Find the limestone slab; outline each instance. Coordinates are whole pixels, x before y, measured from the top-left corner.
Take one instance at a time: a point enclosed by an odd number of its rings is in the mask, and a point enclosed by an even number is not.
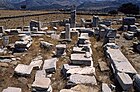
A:
[[[112,92],[108,85],[106,83],[102,83],[102,92]]]
[[[97,82],[95,77],[93,76],[83,75],[77,74],[73,74],[72,76],[71,74],[69,81],[68,80],[69,83],[80,84],[86,84],[97,85]]]
[[[48,78],[42,78],[36,77],[35,80],[32,85],[32,89],[41,90],[48,90],[50,86],[51,82],[52,81]]]
[[[93,63],[92,57],[87,57],[86,54],[77,54],[73,53],[75,54],[71,54],[71,62],[70,60],[71,64],[80,65],[86,65],[90,66],[94,64]]]
[[[117,73],[117,77],[116,75],[118,81],[123,89],[124,90],[128,90],[132,87],[133,83],[133,82],[129,75],[124,73]]]
[[[53,59],[49,59],[44,61],[43,70],[47,71],[45,72],[48,73],[52,73],[56,71],[56,62],[59,60],[56,58],[51,58]]]
[[[32,71],[33,67],[31,66],[26,65],[22,64],[18,64],[14,71],[16,73],[14,74],[23,75],[30,75]]]
[[[121,49],[115,49],[108,47],[107,48],[107,54],[106,52],[108,59],[109,57],[110,62],[112,63],[114,68],[115,68],[116,72],[120,72],[130,74],[136,74],[137,72],[128,60],[123,54],[120,50]]]
[[[5,89],[1,92],[22,92],[21,88],[11,87],[9,87]]]
[[[134,77],[134,85],[139,92],[140,90],[140,75],[138,74],[137,73]]]
[[[95,68],[93,67],[85,67],[83,68],[77,68],[69,69],[67,72],[67,74],[72,74],[70,75],[75,74],[89,75],[93,75],[94,74],[95,76]]]
[[[99,62],[99,66],[101,71],[108,71],[109,70],[109,66],[108,68],[107,63],[103,62]]]
[[[43,64],[43,61],[41,60],[34,60],[30,63],[29,67],[30,66],[34,68],[40,69],[42,64]]]
[[[67,78],[68,77],[67,72],[69,69],[78,68],[80,68],[80,66],[72,65],[67,64],[63,64],[63,66],[61,70],[61,72],[63,75],[63,76]]]
[[[46,77],[46,73],[45,70],[38,70],[37,72],[36,70],[35,79],[36,77],[43,78],[41,77],[45,78]]]

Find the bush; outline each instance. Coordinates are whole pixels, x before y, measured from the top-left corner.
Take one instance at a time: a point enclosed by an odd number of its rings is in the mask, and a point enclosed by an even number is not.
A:
[[[108,14],[115,15],[119,14],[118,13],[118,11],[116,10],[111,10],[113,11],[109,11]]]
[[[119,11],[125,14],[139,14],[139,6],[138,6],[135,4],[129,3],[125,3],[127,4],[123,4],[118,8],[118,12]]]

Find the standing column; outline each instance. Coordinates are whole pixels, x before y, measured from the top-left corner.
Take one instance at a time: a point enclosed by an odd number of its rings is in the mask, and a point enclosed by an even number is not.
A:
[[[98,27],[99,23],[99,17],[97,16],[93,16],[93,27]]]
[[[77,9],[71,11],[71,28],[77,27],[76,26],[76,10]]]
[[[68,22],[65,27],[66,31],[65,32],[65,39],[67,40],[71,40],[70,31],[70,24]]]

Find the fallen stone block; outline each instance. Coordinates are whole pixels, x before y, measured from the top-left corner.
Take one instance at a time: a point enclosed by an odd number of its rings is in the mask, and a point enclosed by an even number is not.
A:
[[[87,55],[85,54],[71,54],[71,59],[70,63],[76,65],[80,65],[93,66],[93,64],[92,57],[85,56]]]
[[[135,51],[139,53],[140,53],[140,41],[136,42],[133,42],[133,47],[134,51]]]
[[[117,79],[124,91],[128,91],[133,85],[133,82],[129,75],[124,73],[117,73],[116,79],[117,77]]]
[[[33,61],[42,60],[43,58],[43,57],[39,55],[38,57],[37,55],[37,57],[33,59]]]
[[[27,41],[16,41],[15,44],[15,51],[26,51],[28,49],[28,45],[31,44]],[[30,47],[30,46],[29,45],[29,47]]]
[[[91,45],[90,42],[89,38],[85,37],[86,36],[84,36],[78,37],[78,41],[77,44],[79,47],[88,46],[86,45]]]
[[[71,89],[63,89],[59,91],[62,92],[78,92],[80,91],[75,91]]]
[[[127,40],[132,40],[134,37],[135,33],[130,31],[126,31],[128,32],[124,32],[124,38]]]
[[[14,74],[21,76],[30,76],[31,73],[33,68],[34,67],[22,64],[18,64],[14,71]]]
[[[138,74],[137,73],[134,77],[134,85],[137,91],[140,92],[140,75]]]
[[[33,31],[40,31],[42,26],[42,23],[40,21],[32,20],[30,22],[30,30]]]
[[[46,78],[46,74],[45,70],[38,70],[37,72],[36,70],[35,79],[36,77],[43,78],[41,77]]]
[[[41,27],[41,31],[43,31],[48,30],[48,27]]]
[[[59,60],[56,58],[51,58],[53,59],[49,59],[44,61],[43,70],[47,71],[45,72],[48,73],[54,73],[56,70],[56,62]]]
[[[103,72],[104,71],[108,71],[109,70],[109,66],[108,68],[107,63],[103,62],[99,62],[99,66],[101,71]]]
[[[102,83],[102,92],[112,92],[110,88],[106,83]]]
[[[106,56],[108,57],[109,61],[112,65],[112,66],[114,69],[114,71],[115,73],[120,72],[125,73],[130,75],[130,77],[134,77],[132,76],[138,73],[137,72],[128,60],[123,54],[118,47],[117,49],[116,46],[112,45],[113,46],[107,46],[105,47],[106,51]]]
[[[51,81],[49,78],[42,78],[36,77],[34,82],[33,83],[31,87],[32,87],[32,91],[39,92],[52,92]]]
[[[56,31],[47,31],[47,33],[46,31],[47,35],[56,34]]]
[[[21,88],[11,87],[9,87],[5,89],[1,92],[22,92]]]
[[[42,60],[38,60],[34,61],[34,60],[30,63],[29,67],[30,66],[36,69],[40,69],[42,64],[43,64],[43,61]]]
[[[28,83],[28,79],[27,79],[24,77],[20,77],[19,76],[18,81],[23,84],[27,84]]]
[[[73,53],[84,53],[89,52],[92,56],[93,53],[91,47],[87,45],[88,46],[80,47],[73,47]]]
[[[84,84],[97,85],[97,82],[95,77],[94,76],[82,75],[78,74],[75,74],[71,75],[67,84],[69,87],[71,85]]]
[[[63,64],[63,66],[61,70],[61,72],[66,79],[68,75],[67,76],[67,71],[70,69],[76,68],[80,68],[80,66],[72,65],[67,64]]]
[[[21,62],[19,61],[12,61],[11,64],[15,66],[16,66]]]
[[[95,72],[95,68],[93,67],[85,67],[83,68],[77,68],[69,69],[67,72],[67,76],[68,74],[71,75],[75,74],[88,75],[96,75]]]
[[[123,25],[135,25],[136,19],[135,17],[127,17],[123,18]]]
[[[81,33],[80,36],[81,37],[89,38],[89,37],[88,33]]]
[[[65,54],[66,46],[65,44],[59,44],[57,45],[56,46],[56,56],[61,56]]]
[[[43,41],[40,42],[40,47],[44,48],[45,49],[46,48],[48,50],[52,48],[53,44]]]
[[[7,55],[5,56],[0,56],[0,62],[5,62],[6,63],[7,62],[8,63],[12,61],[12,58],[16,58],[12,55]]]
[[[70,89],[63,89],[59,91],[61,92],[99,92],[99,90],[95,85],[94,87],[82,85],[77,85],[75,86]]]
[[[59,40],[60,39],[60,35],[55,34],[51,34],[51,38],[55,40]]]
[[[6,29],[5,32],[9,35],[18,35],[21,30],[19,29]]]
[[[0,63],[0,67],[5,67],[6,68],[10,66],[6,63]]]
[[[86,33],[87,35],[87,37],[93,37],[94,36],[94,32],[95,30],[91,28],[84,28],[86,29],[81,29],[80,28],[79,33]],[[80,34],[80,36],[81,36],[81,35]]]
[[[99,88],[95,86],[91,86],[83,85],[77,85],[71,88],[71,89],[75,91],[82,92],[99,92]]]

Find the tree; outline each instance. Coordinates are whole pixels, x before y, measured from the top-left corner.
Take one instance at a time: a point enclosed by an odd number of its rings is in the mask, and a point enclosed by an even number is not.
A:
[[[25,10],[26,9],[26,5],[21,5],[21,9]]]
[[[108,12],[108,14],[115,15],[119,14],[118,13],[118,11],[116,10],[112,10]]]
[[[118,12],[119,11],[125,14],[139,14],[139,6],[135,4],[129,3],[125,3],[127,4],[123,4],[118,8]]]

